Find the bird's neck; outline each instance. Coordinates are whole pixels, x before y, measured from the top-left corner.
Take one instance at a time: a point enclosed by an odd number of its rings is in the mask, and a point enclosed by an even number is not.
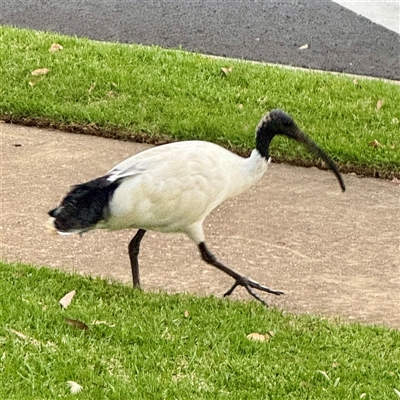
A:
[[[268,132],[266,132],[265,128],[262,127],[258,129],[256,136],[256,149],[262,157],[264,157],[267,161],[270,157],[269,152],[269,147],[274,135],[268,134]]]
[[[266,171],[269,163],[270,163],[270,158],[266,158],[262,155],[260,153],[258,149],[254,149],[249,158],[246,159],[244,163],[245,167],[245,171],[246,178],[248,182],[249,187],[258,181],[263,175]]]

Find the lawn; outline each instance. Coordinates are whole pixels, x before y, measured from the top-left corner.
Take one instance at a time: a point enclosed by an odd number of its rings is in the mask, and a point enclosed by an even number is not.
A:
[[[263,115],[272,108],[280,108],[291,114],[300,126],[339,163],[343,172],[356,172],[374,176],[392,177],[400,174],[400,85],[388,82],[309,71],[292,70],[279,67],[225,59],[218,59],[182,51],[135,45],[111,44],[47,33],[0,26],[0,118],[13,122],[47,126],[123,139],[157,143],[174,140],[197,139],[213,141],[246,156],[253,147],[255,127]],[[301,165],[320,165],[318,161],[298,144],[289,142],[283,138],[275,138],[271,152],[273,159]],[[57,51],[49,51],[54,43],[63,47]]]
[[[397,399],[400,392],[400,331],[379,327],[372,327],[326,320],[309,316],[297,316],[266,308],[256,302],[235,302],[211,297],[199,298],[192,296],[141,292],[117,283],[71,275],[44,268],[0,263],[0,278],[1,303],[0,312],[0,399],[48,399],[65,398],[106,399],[378,399]],[[71,290],[77,291],[69,307],[63,310],[58,301]],[[79,394],[71,395],[67,381],[75,382],[83,388]],[[263,335],[265,341],[254,341],[247,337],[254,332]]]

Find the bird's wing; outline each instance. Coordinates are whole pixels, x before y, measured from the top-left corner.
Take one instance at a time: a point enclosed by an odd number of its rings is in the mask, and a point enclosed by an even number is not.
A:
[[[178,143],[173,143],[148,149],[133,156],[121,162],[112,168],[106,175],[109,175],[108,180],[112,182],[122,178],[130,177],[148,172],[155,168],[159,168],[164,162],[175,159],[178,154],[185,154],[185,142]],[[183,150],[179,149],[183,147]]]
[[[147,169],[146,165],[144,165],[143,161],[138,161],[126,167],[124,167],[123,163],[119,164],[111,169],[111,170],[106,174],[110,176],[106,179],[112,182],[117,180],[123,178],[129,177],[141,174]]]
[[[108,180],[112,182],[122,178],[132,177],[138,175],[149,174],[154,177],[160,179],[171,178],[181,176],[187,176],[195,174],[204,175],[207,171],[207,166],[212,170],[215,163],[222,157],[229,158],[235,157],[235,162],[237,156],[215,144],[207,142],[197,141],[186,141],[182,142],[177,142],[151,148],[137,154],[121,162],[112,168],[108,173]]]

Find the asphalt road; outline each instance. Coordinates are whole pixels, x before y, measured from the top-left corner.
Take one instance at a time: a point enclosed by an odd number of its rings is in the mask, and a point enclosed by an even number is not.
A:
[[[48,0],[1,0],[0,5],[0,24],[12,25],[40,30],[48,30],[100,40],[159,45],[171,48],[181,47],[188,50],[209,54],[304,67],[358,74],[400,80],[400,35],[373,22],[331,1],[303,0],[262,0],[193,0],[153,1],[131,0],[120,1],[100,0],[73,0],[66,2],[56,2]],[[298,49],[306,43],[310,47],[305,50]]]

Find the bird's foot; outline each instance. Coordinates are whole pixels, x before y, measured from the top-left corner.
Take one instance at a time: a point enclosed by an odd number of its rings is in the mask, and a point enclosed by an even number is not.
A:
[[[266,306],[268,306],[265,300],[260,297],[253,289],[255,289],[279,296],[285,293],[284,292],[276,291],[262,285],[257,282],[243,276],[239,276],[236,280],[234,284],[224,295],[224,297],[231,295],[237,286],[243,286],[247,290],[250,295],[260,302]]]

